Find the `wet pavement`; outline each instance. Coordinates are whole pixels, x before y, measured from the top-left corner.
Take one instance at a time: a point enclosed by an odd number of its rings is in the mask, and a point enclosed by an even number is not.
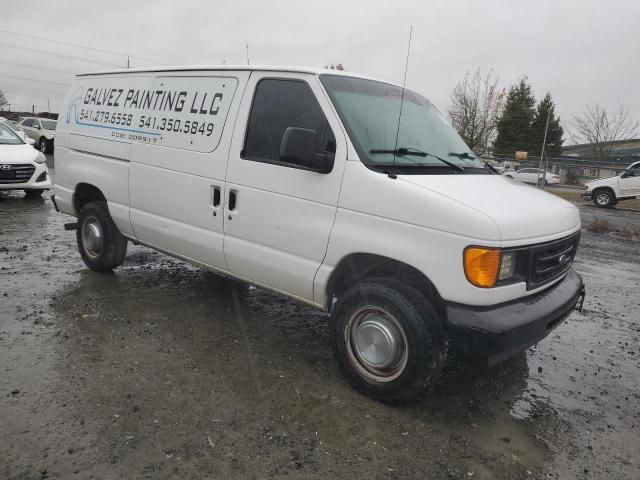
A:
[[[28,201],[19,193],[0,194],[0,479],[87,478],[233,478],[516,479],[531,478],[640,479],[640,243],[584,230],[575,267],[584,277],[588,293],[583,314],[575,313],[538,346],[501,365],[486,369],[470,358],[452,354],[441,378],[425,397],[412,405],[389,408],[357,393],[341,378],[329,349],[327,318],[321,313],[263,290],[244,287],[143,247],[130,246],[125,265],[108,275],[89,272],[82,262],[75,246],[75,233],[61,228],[69,218],[55,212],[48,197]],[[639,212],[599,210],[586,204],[581,208],[585,222],[602,217],[615,224],[640,226]]]

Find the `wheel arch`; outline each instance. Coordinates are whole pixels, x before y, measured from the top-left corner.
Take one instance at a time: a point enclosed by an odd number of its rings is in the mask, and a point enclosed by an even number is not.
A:
[[[593,195],[597,194],[597,192],[605,190],[609,192],[612,196],[614,202],[617,198],[615,191],[611,186],[605,185],[603,186],[598,186],[593,189]]]
[[[73,200],[72,200],[76,215],[78,216],[83,206],[92,201],[102,201],[106,202],[106,198],[102,191],[97,187],[88,183],[78,183],[74,189]]]
[[[355,283],[370,278],[390,278],[399,280],[415,289],[426,298],[432,300],[439,313],[444,316],[444,303],[437,289],[433,283],[423,272],[408,264],[392,258],[376,254],[364,253],[351,253],[340,260],[329,277],[326,290],[327,296],[327,310],[330,311],[334,302],[334,297],[338,297]]]

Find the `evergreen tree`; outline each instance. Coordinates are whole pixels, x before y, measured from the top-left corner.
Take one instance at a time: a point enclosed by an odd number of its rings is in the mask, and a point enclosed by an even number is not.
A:
[[[521,79],[519,83],[511,87],[508,94],[506,104],[502,115],[497,126],[497,136],[494,145],[494,153],[499,154],[512,154],[516,151],[522,150],[526,151],[531,144],[531,126],[533,122],[535,113],[535,98],[525,76]]]
[[[530,143],[528,152],[532,155],[539,156],[541,152],[547,118],[549,115],[549,124],[547,134],[545,150],[548,156],[554,157],[560,155],[562,148],[564,131],[560,124],[560,119],[555,114],[555,105],[549,92],[538,104],[531,127]]]

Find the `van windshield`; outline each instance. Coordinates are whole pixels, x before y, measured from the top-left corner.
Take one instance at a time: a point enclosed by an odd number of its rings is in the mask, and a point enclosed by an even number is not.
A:
[[[489,169],[474,155],[447,120],[428,100],[412,91],[405,90],[400,124],[398,125],[402,96],[402,88],[376,81],[326,74],[322,74],[320,78],[345,126],[361,160],[370,168],[380,171],[396,170],[402,173],[417,173],[421,174],[436,173],[490,173]]]

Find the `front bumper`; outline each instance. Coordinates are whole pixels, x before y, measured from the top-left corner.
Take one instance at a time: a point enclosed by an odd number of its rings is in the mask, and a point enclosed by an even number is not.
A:
[[[49,190],[52,186],[51,179],[46,164],[32,163],[31,165],[35,166],[35,169],[33,173],[27,181],[12,183],[8,183],[0,182],[0,190]]]
[[[584,285],[582,279],[574,270],[570,270],[564,279],[550,288],[534,295],[496,306],[486,307],[475,307],[449,303],[446,307],[448,335],[453,347],[464,352],[486,356],[490,364],[495,364],[505,360],[528,348],[544,338],[567,318],[581,299],[584,299]]]
[[[582,194],[582,199],[586,201],[588,201],[592,200],[592,193],[594,192],[586,190]]]

